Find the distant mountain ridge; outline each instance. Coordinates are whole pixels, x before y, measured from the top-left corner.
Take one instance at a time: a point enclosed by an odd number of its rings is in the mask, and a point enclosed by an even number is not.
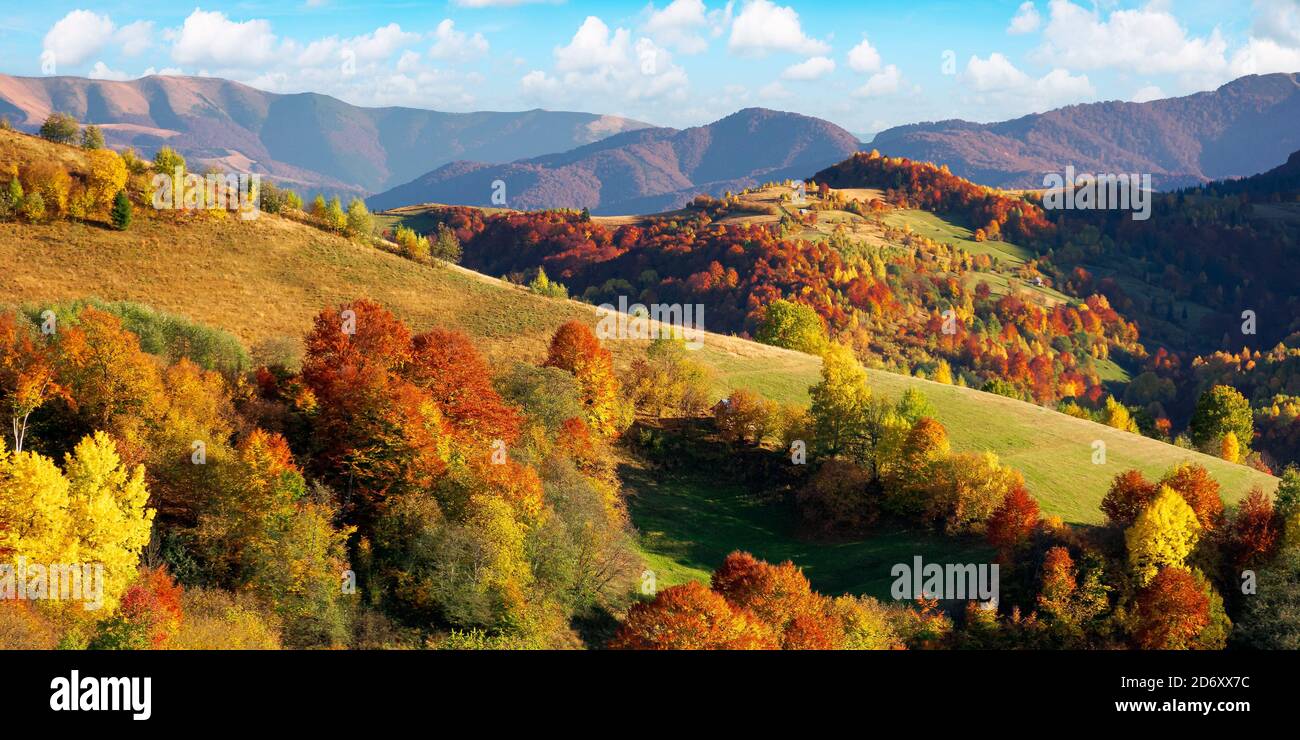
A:
[[[407,181],[438,166],[461,159],[503,162],[571,149],[617,133],[649,127],[643,123],[615,116],[549,111],[450,113],[403,107],[364,108],[316,93],[276,94],[220,78],[153,76],[123,82],[67,77],[15,77],[0,74],[0,112],[16,126],[33,132],[51,111],[63,111],[102,128],[111,147],[133,146],[148,156],[165,144],[174,147],[192,161],[239,171],[261,172],[305,188],[374,193]]]
[[[680,207],[698,193],[714,194],[758,185],[765,181],[800,178],[854,154],[861,146],[857,138],[837,125],[809,116],[751,107],[704,126],[681,130],[657,128],[625,132],[573,150],[500,165],[464,161],[447,164],[408,183],[367,199],[373,210],[430,202],[490,207],[496,181],[505,184],[506,206],[518,209],[559,208],[588,208],[594,213],[617,214],[662,211]]]
[[[984,185],[1009,188],[1038,188],[1046,172],[1061,172],[1070,164],[1083,173],[1151,173],[1156,188],[1167,189],[1256,174],[1281,164],[1300,143],[1300,73],[1243,76],[1212,91],[1142,103],[1108,102],[1075,105],[998,123],[980,124],[957,120],[899,126],[880,132],[869,145],[883,154],[947,165],[953,173]]]

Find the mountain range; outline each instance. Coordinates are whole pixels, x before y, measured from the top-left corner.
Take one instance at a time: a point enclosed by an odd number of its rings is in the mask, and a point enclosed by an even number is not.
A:
[[[111,147],[133,146],[146,156],[168,144],[199,166],[266,174],[307,193],[322,191],[368,195],[373,210],[429,202],[488,206],[500,194],[511,208],[585,207],[597,213],[644,213],[678,208],[700,192],[714,195],[775,180],[803,179],[863,148],[857,137],[833,123],[800,114],[749,108],[710,124],[686,129],[660,128],[618,116],[546,111],[451,113],[400,107],[364,108],[315,93],[276,94],[218,78],[154,76],[123,82],[66,77],[0,77],[0,112],[20,128],[33,132],[51,111],[63,111],[101,126]],[[947,165],[953,173],[984,185],[1008,188],[1041,188],[1043,175],[1073,165],[1078,172],[1151,174],[1156,188],[1169,189],[1252,175],[1280,165],[1300,144],[1300,75],[1296,74],[1248,75],[1208,92],[1154,101],[1079,104],[998,123],[975,123],[959,120],[911,124],[881,131],[869,145],[884,154]]]
[[[244,172],[259,172],[302,189],[373,193],[401,184],[445,163],[461,159],[503,162],[571,149],[625,131],[646,128],[647,124],[615,116],[547,111],[448,113],[403,107],[363,108],[318,93],[272,94],[233,81],[203,77],[151,76],[125,82],[66,77],[17,77],[0,75],[0,111],[18,128],[33,132],[51,111],[62,111],[100,126],[110,147],[132,146],[149,157],[164,144],[178,150],[193,163]]]
[[[378,210],[416,203],[432,202],[486,206],[493,205],[494,182],[505,183],[506,206],[518,209],[555,208],[587,208],[596,213],[643,213],[676,209],[701,192],[718,193],[806,175],[847,157],[861,148],[856,137],[832,123],[812,117],[751,107],[707,125],[681,130],[666,128],[646,129],[619,134],[574,150],[500,165],[466,161],[450,163],[404,185],[367,199],[371,208]]]
[[[1157,189],[1167,189],[1255,174],[1278,165],[1300,146],[1300,75],[1294,73],[1244,76],[1209,92],[1139,103],[1117,101],[1075,105],[999,123],[980,124],[957,120],[901,126],[880,132],[870,144],[884,154],[947,165],[954,174],[985,185],[1009,188],[1037,188],[1043,186],[1043,175],[1072,165],[1081,173],[1150,173]]]

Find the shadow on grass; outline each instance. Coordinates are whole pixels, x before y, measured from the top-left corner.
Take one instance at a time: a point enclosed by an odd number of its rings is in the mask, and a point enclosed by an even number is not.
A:
[[[918,554],[928,563],[991,563],[993,551],[978,540],[946,538],[926,532],[884,529],[864,539],[844,542],[807,541],[796,536],[796,517],[788,503],[764,503],[760,494],[724,476],[697,472],[665,472],[624,463],[618,471],[625,485],[632,521],[640,533],[641,546],[648,555],[681,569],[658,581],[660,587],[713,571],[732,550],[743,550],[772,563],[789,560],[801,567],[815,589],[829,595],[852,593],[890,599],[891,569],[898,563],[910,564]],[[698,571],[681,577],[684,570]]]

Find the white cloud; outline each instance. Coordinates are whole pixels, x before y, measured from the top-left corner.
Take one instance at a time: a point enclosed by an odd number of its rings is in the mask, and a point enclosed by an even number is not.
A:
[[[688,83],[686,71],[673,63],[671,53],[647,37],[636,38],[625,28],[610,29],[599,17],[588,16],[568,44],[554,49],[554,75],[538,69],[530,71],[520,81],[521,89],[526,97],[548,103],[559,103],[572,100],[587,101],[605,99],[636,101],[665,97],[682,98]]]
[[[1161,99],[1166,97],[1162,90],[1158,86],[1152,85],[1147,85],[1137,90],[1130,98],[1130,102],[1141,103]]]
[[[902,76],[896,65],[890,64],[871,76],[864,85],[855,91],[854,95],[858,97],[873,97],[893,94],[901,88]]]
[[[269,21],[260,19],[237,22],[230,20],[220,11],[207,12],[197,9],[187,17],[179,31],[172,30],[167,34],[173,42],[171,54],[174,60],[183,64],[211,65],[247,69],[275,61],[276,36],[272,33]]]
[[[973,55],[968,62],[964,75],[965,79],[972,88],[979,92],[1002,91],[1022,87],[1030,82],[1030,78],[1011,63],[1009,59],[1000,53],[991,53],[988,59],[981,59]]]
[[[709,44],[705,31],[715,36],[721,33],[725,25],[730,22],[732,3],[727,3],[725,10],[708,12],[702,0],[674,0],[661,11],[652,4],[646,7],[648,17],[640,29],[658,43],[684,54],[697,54],[705,51]]]
[[[851,49],[848,54],[848,61],[850,68],[859,73],[867,73],[879,70],[881,63],[881,58],[878,52],[864,37],[861,42]]]
[[[482,34],[477,32],[472,35],[454,29],[454,22],[450,19],[444,19],[438,26],[434,34],[435,42],[429,51],[429,55],[435,59],[462,61],[470,61],[485,55],[489,49],[489,44]]]
[[[1055,68],[1037,80],[1017,68],[1001,53],[992,53],[986,60],[972,55],[960,77],[961,81],[976,94],[974,102],[996,105],[1003,110],[1019,113],[1044,110],[1062,105],[1080,102],[1095,98],[1096,92],[1086,75],[1074,75],[1062,68]]]
[[[788,67],[781,75],[782,79],[790,80],[807,81],[819,79],[833,72],[836,66],[832,59],[822,56],[818,56]]]
[[[1008,34],[1027,34],[1038,30],[1041,24],[1041,17],[1032,0],[1021,4],[1006,30]]]
[[[145,77],[156,75],[163,76],[182,76],[185,74],[181,68],[167,67],[157,70],[151,66],[144,71],[140,76]]]
[[[1252,37],[1245,46],[1240,49],[1233,55],[1230,66],[1232,76],[1237,77],[1250,74],[1264,74],[1280,72],[1289,73],[1300,71],[1300,48],[1287,47],[1270,38],[1256,38]]]
[[[110,39],[114,30],[114,25],[108,15],[101,15],[85,10],[73,10],[54,24],[46,34],[43,41],[43,49],[54,54],[56,64],[62,66],[75,66],[82,63],[100,51]]]
[[[1227,45],[1217,27],[1206,37],[1191,37],[1173,15],[1154,2],[1138,9],[1115,10],[1103,19],[1101,12],[1086,9],[1067,0],[1051,0],[1049,7],[1050,18],[1043,33],[1044,43],[1033,53],[1036,62],[1077,69],[1116,68],[1145,74],[1172,73],[1201,73],[1222,70],[1226,65],[1225,54]]]
[[[797,13],[792,7],[776,5],[769,0],[747,0],[741,12],[734,20],[729,41],[729,50],[742,54],[751,54],[761,56],[773,51],[778,51],[809,55],[826,55],[830,50],[830,46],[824,42],[805,35]]]
[[[131,78],[127,73],[111,69],[103,61],[97,61],[92,67],[88,73],[89,79],[104,80],[123,81]]]
[[[579,28],[567,46],[557,48],[555,52],[557,70],[564,71],[588,70],[617,65],[627,60],[631,43],[631,35],[628,30],[621,28],[615,30],[612,34],[608,26],[597,16],[588,16]]]
[[[153,21],[136,21],[119,29],[114,37],[117,43],[121,45],[123,53],[127,56],[137,56],[152,46],[154,25]]]

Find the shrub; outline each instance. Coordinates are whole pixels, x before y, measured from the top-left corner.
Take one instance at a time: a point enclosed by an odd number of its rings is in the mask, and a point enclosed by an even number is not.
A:
[[[72,181],[70,175],[58,164],[48,161],[39,161],[31,164],[22,170],[20,176],[23,189],[29,199],[34,195],[40,195],[44,216],[52,218],[63,215],[67,210]]]
[[[80,131],[80,127],[75,117],[61,112],[55,112],[50,114],[40,128],[40,136],[52,142],[67,144],[71,144],[75,142]]]

